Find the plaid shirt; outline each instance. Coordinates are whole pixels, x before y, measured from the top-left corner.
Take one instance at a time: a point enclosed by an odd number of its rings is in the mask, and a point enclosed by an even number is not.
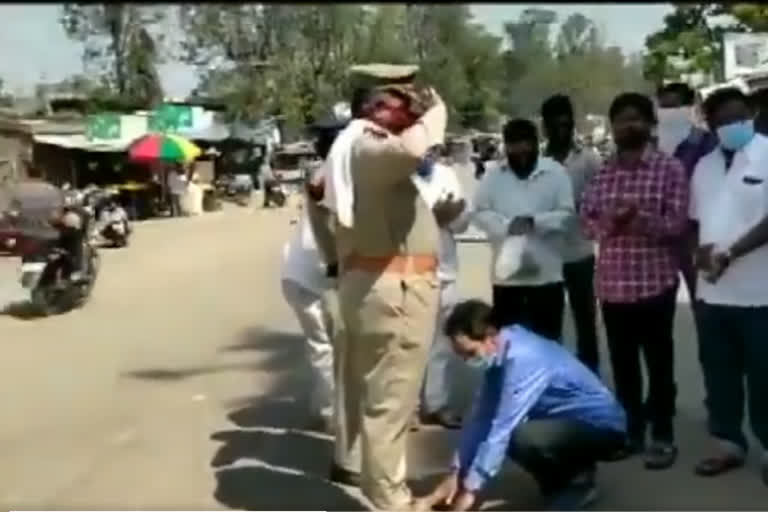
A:
[[[679,265],[677,250],[688,221],[689,186],[685,170],[679,160],[649,147],[642,156],[639,166],[635,169],[622,168],[615,156],[609,159],[584,192],[580,213],[588,236],[600,243],[596,275],[596,292],[601,301],[628,303],[655,296],[676,284]],[[619,205],[632,205],[637,211],[626,224],[611,232],[605,229],[612,214]]]

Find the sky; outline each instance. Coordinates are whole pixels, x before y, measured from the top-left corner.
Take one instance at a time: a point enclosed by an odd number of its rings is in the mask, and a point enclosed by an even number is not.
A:
[[[3,21],[3,28],[0,32],[0,46],[4,51],[0,63],[0,76],[4,81],[6,90],[18,95],[29,94],[37,83],[59,81],[74,74],[82,73],[81,47],[67,38],[58,22],[60,4],[1,4],[0,17]],[[560,21],[573,12],[580,12],[593,19],[604,32],[608,44],[620,46],[625,52],[636,52],[642,50],[645,37],[662,26],[663,18],[671,9],[670,4],[472,4],[472,11],[478,21],[486,25],[491,32],[500,34],[504,21],[515,20],[523,10],[530,7],[547,8],[556,12]],[[180,63],[171,62],[161,66],[160,72],[166,92],[169,96],[186,96],[195,85],[195,70]]]

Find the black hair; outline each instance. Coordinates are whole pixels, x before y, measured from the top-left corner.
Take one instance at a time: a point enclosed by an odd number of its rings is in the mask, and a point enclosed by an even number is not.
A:
[[[538,134],[536,126],[532,121],[525,119],[515,119],[509,121],[504,125],[502,133],[504,142],[507,143],[522,141],[530,141],[538,145]]]
[[[651,124],[656,124],[657,122],[654,105],[651,99],[647,96],[643,94],[634,92],[629,92],[618,95],[612,102],[609,109],[609,118],[612,122],[618,114],[627,108],[635,108],[645,120]]]
[[[352,93],[352,97],[350,103],[350,109],[352,118],[357,119],[362,117],[362,112],[363,108],[368,100],[371,92],[369,88],[358,87],[354,89]]]
[[[703,110],[708,121],[711,121],[714,115],[722,106],[731,101],[742,101],[747,107],[751,107],[752,103],[748,97],[739,89],[735,87],[727,87],[715,91],[706,98],[703,105]]]
[[[29,162],[24,162],[27,177],[35,179],[40,179],[44,178],[44,174],[41,168],[38,167]]]
[[[478,299],[466,300],[455,305],[445,321],[443,328],[444,334],[449,338],[453,338],[458,335],[464,335],[473,340],[482,340],[486,337],[488,328],[500,329],[492,307],[483,301]]]
[[[768,88],[763,88],[755,91],[750,94],[750,99],[754,107],[757,109],[768,107]]]
[[[335,140],[342,128],[327,128],[318,130],[317,137],[315,144],[315,150],[317,154],[321,159],[325,160]]]
[[[688,84],[680,82],[673,82],[659,87],[657,91],[657,98],[658,98],[666,94],[677,94],[681,100],[683,106],[690,106],[694,104],[695,98],[695,92]]]
[[[550,97],[541,104],[540,115],[545,123],[548,121],[560,116],[567,115],[572,119],[574,116],[573,107],[570,98],[566,95],[558,94]]]

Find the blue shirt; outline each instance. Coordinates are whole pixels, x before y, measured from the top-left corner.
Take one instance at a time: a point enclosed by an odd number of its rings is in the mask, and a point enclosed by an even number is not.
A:
[[[577,360],[567,349],[520,326],[515,325],[503,329],[498,337],[498,350],[492,366],[486,371],[474,408],[463,430],[454,466],[468,491],[476,491],[485,485],[488,480],[497,474],[506,456],[514,456],[514,447],[510,445],[513,432],[523,421],[543,419],[568,419],[582,422],[596,428],[626,433],[626,417],[622,407],[594,373]]]

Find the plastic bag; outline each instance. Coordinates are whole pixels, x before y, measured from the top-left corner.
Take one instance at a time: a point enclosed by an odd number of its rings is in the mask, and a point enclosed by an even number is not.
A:
[[[532,241],[529,236],[523,235],[507,236],[502,244],[497,254],[494,266],[494,275],[497,280],[501,281],[505,281],[513,277],[519,277],[525,275],[535,274],[539,269],[538,265],[531,256],[530,249]]]

